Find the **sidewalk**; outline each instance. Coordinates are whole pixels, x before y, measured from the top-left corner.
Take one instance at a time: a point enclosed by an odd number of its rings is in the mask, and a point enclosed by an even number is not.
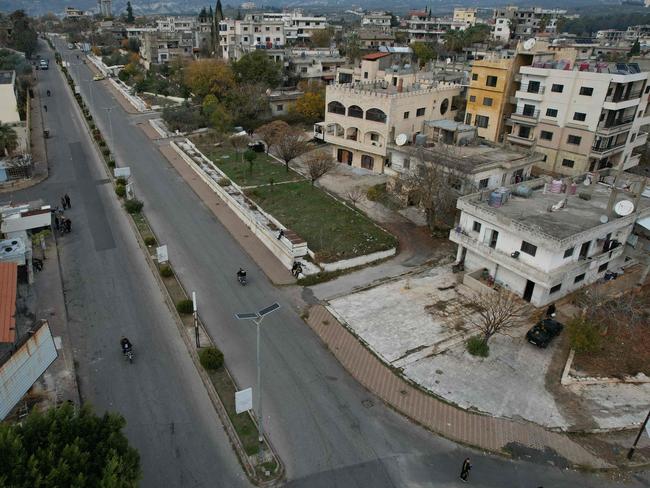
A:
[[[345,368],[354,378],[393,408],[424,427],[454,441],[490,451],[517,456],[533,448],[556,465],[569,464],[594,469],[610,468],[615,467],[604,461],[564,435],[547,431],[537,425],[480,415],[459,409],[423,392],[405,381],[380,361],[322,305],[316,305],[311,308],[307,322]]]
[[[259,240],[243,223],[235,214],[206,183],[202,181],[170,145],[166,144],[158,147],[160,151],[186,182],[203,202],[258,265],[275,285],[287,285],[295,283],[295,279],[291,274],[281,263]]]

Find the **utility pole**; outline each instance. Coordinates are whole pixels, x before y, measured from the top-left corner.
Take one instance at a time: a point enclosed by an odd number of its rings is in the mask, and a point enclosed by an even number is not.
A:
[[[650,411],[649,411],[647,416],[642,424],[634,442],[627,455],[628,460],[631,460],[639,440],[648,423],[650,419]]]

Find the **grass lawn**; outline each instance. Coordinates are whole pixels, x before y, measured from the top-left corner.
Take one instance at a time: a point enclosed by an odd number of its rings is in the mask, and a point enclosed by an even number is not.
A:
[[[247,161],[241,162],[241,156],[233,150],[229,148],[216,148],[208,149],[201,147],[202,152],[212,160],[231,180],[244,187],[248,186],[269,185],[271,177],[275,183],[303,179],[300,175],[291,170],[287,173],[286,168],[283,163],[279,163],[264,153],[257,153],[257,158],[253,164],[253,170],[252,175],[249,170],[249,165]]]
[[[370,219],[338,202],[320,189],[311,187],[308,181],[263,187],[250,190],[247,195],[286,226],[296,232],[307,241],[309,248],[317,254],[318,261],[331,262],[389,249],[396,245],[396,238],[374,225]]]

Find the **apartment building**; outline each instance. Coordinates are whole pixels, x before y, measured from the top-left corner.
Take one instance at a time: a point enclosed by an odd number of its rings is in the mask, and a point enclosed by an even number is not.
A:
[[[301,79],[326,82],[324,83],[330,83],[334,81],[337,69],[343,66],[347,63],[347,59],[339,54],[338,50],[333,48],[308,48],[300,49],[294,48],[285,50],[285,64],[290,80],[297,82]]]
[[[372,29],[360,29],[357,33],[359,43],[363,49],[376,50],[381,46],[395,46],[395,35],[390,31],[380,31]]]
[[[477,10],[473,8],[454,8],[453,16],[453,20],[457,22],[463,22],[469,27],[476,25],[477,19],[476,14]]]
[[[363,168],[379,173],[383,173],[387,158],[388,143],[397,139],[401,141],[413,140],[417,134],[422,133],[426,120],[448,119],[453,120],[458,111],[459,99],[462,87],[454,83],[435,82],[428,84],[416,82],[414,72],[387,72],[384,80],[343,84],[329,85],[326,91],[326,108],[325,121],[315,125],[315,136],[331,144],[337,161],[341,163]]]
[[[336,77],[336,82],[340,84],[345,84],[355,82],[368,82],[378,80],[385,80],[390,75],[394,75],[400,77],[405,76],[409,78],[405,82],[410,83],[415,81],[416,73],[412,66],[412,58],[413,54],[411,48],[398,48],[382,47],[380,51],[368,54],[363,56],[358,66],[352,67],[341,67],[337,70]]]
[[[64,11],[64,17],[69,18],[79,18],[85,16],[85,12],[83,10],[73,7],[66,7]]]
[[[156,19],[156,30],[160,32],[194,31],[197,28],[198,18],[191,16],[168,16],[160,19]]]
[[[598,42],[601,42],[617,44],[623,41],[627,41],[626,37],[627,31],[612,29],[598,30],[595,37]]]
[[[16,74],[14,70],[7,70],[5,71],[0,71],[0,121],[4,124],[10,125],[15,131],[17,135],[18,143],[17,152],[24,153],[29,151],[29,129],[26,121],[21,120],[18,104],[18,100],[16,80]]]
[[[382,11],[377,12],[371,12],[364,14],[361,20],[361,24],[362,28],[370,28],[380,30],[389,31],[391,28],[391,15]]]
[[[98,0],[99,13],[101,17],[105,18],[109,18],[112,17],[112,0]]]
[[[424,11],[411,11],[406,22],[407,26],[405,30],[407,37],[409,43],[418,42],[441,42],[443,37],[447,32],[457,30],[466,30],[467,24],[463,21],[457,21],[452,18],[436,18]]]
[[[194,46],[194,33],[190,31],[162,32],[155,31],[144,33],[140,50],[141,61],[147,70],[153,64],[162,64],[167,63],[176,58],[192,58]]]
[[[507,6],[509,7],[495,9],[493,15],[493,20],[494,28],[492,32],[495,40],[506,42],[511,39],[523,39],[534,37],[543,32],[555,34],[557,22],[560,17],[567,17],[567,10],[557,9],[547,9],[536,7],[525,7]]]
[[[609,167],[626,169],[638,164],[640,156],[632,154],[634,149],[646,143],[648,126],[650,118],[646,112],[650,88],[647,84],[648,72],[640,72],[635,64],[572,63],[566,59],[547,62],[536,62],[529,66],[522,66],[519,71],[518,86],[515,94],[516,108],[510,115],[511,130],[507,137],[508,142],[524,147],[532,147],[546,156],[543,168],[548,171],[566,175],[574,175]]]
[[[261,14],[265,20],[279,20],[283,22],[287,42],[294,43],[303,43],[308,41],[314,31],[328,28],[329,24],[325,16],[305,16],[301,9],[296,9],[290,12],[276,13],[267,13]]]
[[[517,294],[537,307],[541,307],[601,278],[607,270],[615,270],[625,263],[626,243],[636,221],[650,216],[650,199],[641,195],[644,188],[643,178],[623,172],[617,178],[604,172],[596,175],[584,175],[564,180],[553,180],[549,177],[522,182],[496,191],[485,191],[459,198],[456,206],[461,212],[458,226],[450,232],[450,240],[458,245],[457,262],[463,262],[468,277],[478,279],[485,273],[491,276],[497,284]]]
[[[220,56],[225,59],[237,60],[245,54],[257,49],[267,50],[267,54],[276,61],[282,61],[284,57],[284,48],[286,41],[284,22],[273,15],[265,14],[247,14],[243,20],[226,19],[220,22],[218,28]]]

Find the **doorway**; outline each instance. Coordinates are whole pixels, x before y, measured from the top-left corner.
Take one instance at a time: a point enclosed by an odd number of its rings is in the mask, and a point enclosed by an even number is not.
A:
[[[489,247],[495,249],[497,244],[499,233],[498,231],[494,230],[492,230],[491,236],[489,244]]]
[[[523,299],[528,302],[530,302],[531,301],[535,285],[534,281],[528,280],[527,280],[525,288],[523,295]]]
[[[589,241],[582,244],[580,250],[579,255],[579,259],[583,259],[583,260],[587,258],[590,246],[591,241]]]

